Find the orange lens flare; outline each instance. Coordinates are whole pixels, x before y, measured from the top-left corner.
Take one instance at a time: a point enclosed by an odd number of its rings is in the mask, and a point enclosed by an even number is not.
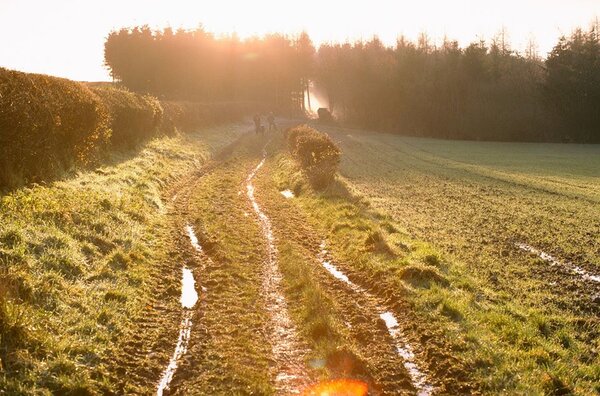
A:
[[[368,388],[367,384],[358,380],[344,379],[322,382],[311,387],[302,393],[303,396],[367,396]]]

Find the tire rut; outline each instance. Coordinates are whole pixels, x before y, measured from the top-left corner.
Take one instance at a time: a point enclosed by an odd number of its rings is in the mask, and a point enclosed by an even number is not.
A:
[[[306,348],[300,343],[297,330],[289,315],[286,301],[281,290],[282,275],[278,267],[277,258],[277,248],[275,244],[271,222],[269,218],[262,210],[255,197],[255,188],[253,180],[266,161],[266,152],[263,148],[263,157],[257,166],[251,171],[246,180],[247,197],[256,215],[266,241],[267,249],[267,261],[265,265],[262,288],[266,300],[267,310],[271,316],[272,322],[270,327],[273,355],[275,362],[274,370],[276,391],[281,394],[297,394],[308,385],[308,376],[303,363],[306,353]]]
[[[191,333],[197,328],[194,324],[201,320],[202,314],[202,302],[205,298],[206,289],[202,284],[201,275],[204,271],[208,263],[212,264],[211,259],[204,253],[193,228],[189,223],[191,214],[190,201],[195,186],[201,178],[213,171],[231,154],[242,138],[240,137],[219,151],[215,157],[191,173],[174,182],[166,195],[165,202],[169,202],[171,207],[170,213],[172,217],[171,226],[175,236],[174,253],[178,264],[177,269],[182,271],[184,280],[187,272],[197,286],[193,288],[196,295],[196,300],[200,298],[200,303],[186,304],[184,300],[185,296],[182,288],[181,301],[183,307],[180,311],[179,335],[171,357],[164,369],[156,388],[157,395],[177,393],[181,380],[190,374],[183,372],[190,367],[183,360],[191,344]],[[182,287],[185,286],[182,279]]]
[[[379,319],[384,322],[388,333],[391,336],[395,351],[401,359],[404,368],[410,379],[409,387],[413,388],[419,396],[428,396],[436,392],[428,374],[422,368],[423,365],[415,354],[415,348],[407,340],[397,319],[398,315],[393,313],[391,309],[383,304],[379,299],[362,287],[354,283],[342,272],[335,266],[327,250],[325,240],[320,245],[321,250],[317,256],[320,264],[337,280],[346,286],[353,293],[350,293],[355,302],[354,306],[358,312],[371,317],[378,316]],[[348,299],[348,293],[340,292]],[[384,343],[389,344],[389,339],[385,339]],[[372,342],[372,338],[366,338],[367,341]],[[386,376],[381,381],[386,383]],[[377,327],[381,327],[379,322]]]
[[[323,264],[324,259],[332,262],[330,254],[322,251],[323,235],[298,207],[293,198],[285,198],[274,186],[270,176],[264,174],[260,181],[263,193],[259,198],[265,203],[265,212],[272,219],[276,241],[292,241],[306,251],[303,256],[312,261],[317,268],[313,271],[315,279],[333,299],[351,331],[351,335],[360,348],[361,357],[368,363],[369,374],[374,378],[375,387],[370,391],[386,394],[479,394],[468,380],[468,367],[451,355],[442,333],[421,322],[415,317],[409,304],[402,299],[400,291],[394,291],[394,287],[378,276],[363,274],[349,269],[353,267],[343,262],[333,264],[340,269],[363,291],[359,293],[335,277]],[[270,162],[264,167],[270,169]]]
[[[428,395],[433,393],[433,387],[421,368],[417,369],[418,356],[413,355],[409,358],[406,352],[403,357],[399,352],[399,326],[394,326],[394,331],[390,332],[380,314],[387,313],[392,309],[384,309],[381,301],[361,288],[362,292],[358,293],[333,276],[321,263],[329,255],[322,249],[320,236],[297,211],[293,209],[293,202],[272,191],[269,198],[262,200],[271,204],[264,207],[273,222],[273,231],[277,240],[294,240],[304,251],[304,257],[312,262],[316,268],[314,272],[317,281],[330,296],[341,313],[354,343],[359,346],[360,357],[367,362],[369,373],[374,382],[370,391],[374,394],[411,394]],[[273,202],[279,203],[276,207]],[[403,345],[405,353],[407,348]]]
[[[379,306],[372,297],[356,293],[337,280],[319,263],[318,258],[321,253],[319,247],[320,243],[316,235],[310,232],[305,225],[297,225],[295,217],[288,212],[284,219],[279,219],[296,228],[296,235],[303,235],[306,239],[302,242],[307,260],[311,260],[317,269],[315,273],[317,282],[321,285],[334,302],[348,329],[353,342],[358,346],[359,357],[367,362],[367,367],[369,374],[373,381],[370,391],[374,394],[415,394],[418,390],[412,383],[410,374],[405,368],[403,359],[397,352],[397,346],[379,315],[380,311]],[[277,239],[288,238],[294,234],[286,233],[281,223],[278,223]],[[331,367],[335,373],[337,367]]]

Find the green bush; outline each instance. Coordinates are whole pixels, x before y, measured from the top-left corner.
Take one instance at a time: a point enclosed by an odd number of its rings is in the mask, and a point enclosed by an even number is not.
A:
[[[294,127],[287,131],[288,146],[292,155],[299,163],[313,185],[317,188],[323,188],[332,182],[339,165],[341,155],[341,151],[328,135],[320,132],[307,125],[302,125]]]
[[[153,97],[115,88],[109,84],[87,84],[44,75],[24,73],[0,68],[0,190],[34,182],[38,182],[56,178],[74,166],[87,166],[96,164],[107,149],[129,149],[149,138],[161,133],[173,133],[177,128],[185,131],[200,127],[237,119],[252,110],[252,104],[236,103],[220,103],[212,104],[188,102],[161,102]]]
[[[43,180],[57,175],[74,165],[80,164],[87,165],[95,162],[110,137],[110,130],[108,109],[94,93],[83,84],[59,78],[44,75],[23,73],[0,68],[0,186],[7,186]]]
[[[163,115],[163,109],[159,101],[152,96],[142,95],[114,88],[93,88],[93,92],[100,97],[102,101],[108,108],[110,116],[110,123],[112,131],[111,141],[111,147],[116,148],[132,148],[143,140],[158,133]]]

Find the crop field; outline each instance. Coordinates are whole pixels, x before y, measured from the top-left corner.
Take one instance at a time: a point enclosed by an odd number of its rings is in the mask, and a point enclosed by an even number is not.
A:
[[[456,312],[450,316],[454,324],[446,330],[468,337],[464,353],[472,363],[477,376],[483,379],[483,388],[494,392],[511,389],[523,392],[534,389],[547,392],[574,389],[583,394],[598,392],[600,321],[600,145],[468,142],[412,138],[363,132],[353,129],[323,128],[338,142],[344,153],[340,174],[354,190],[380,212],[391,217],[411,238],[429,243],[451,266],[452,283],[457,285],[457,290],[450,292],[433,289],[415,291],[412,298],[418,310],[428,312],[432,304],[449,304]],[[469,282],[468,287],[461,287],[460,282]]]

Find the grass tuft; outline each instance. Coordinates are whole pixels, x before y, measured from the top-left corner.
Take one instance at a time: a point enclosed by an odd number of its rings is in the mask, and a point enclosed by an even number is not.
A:
[[[434,283],[446,287],[450,284],[447,279],[434,269],[410,265],[402,269],[400,273],[400,278],[414,287],[425,288],[429,288]]]
[[[542,384],[546,395],[553,396],[569,395],[573,393],[573,391],[561,378],[551,373],[547,372],[542,375]]]
[[[391,256],[395,256],[394,252],[387,242],[387,241],[383,234],[380,230],[371,230],[366,236],[364,243],[365,250],[372,253],[383,254]]]

